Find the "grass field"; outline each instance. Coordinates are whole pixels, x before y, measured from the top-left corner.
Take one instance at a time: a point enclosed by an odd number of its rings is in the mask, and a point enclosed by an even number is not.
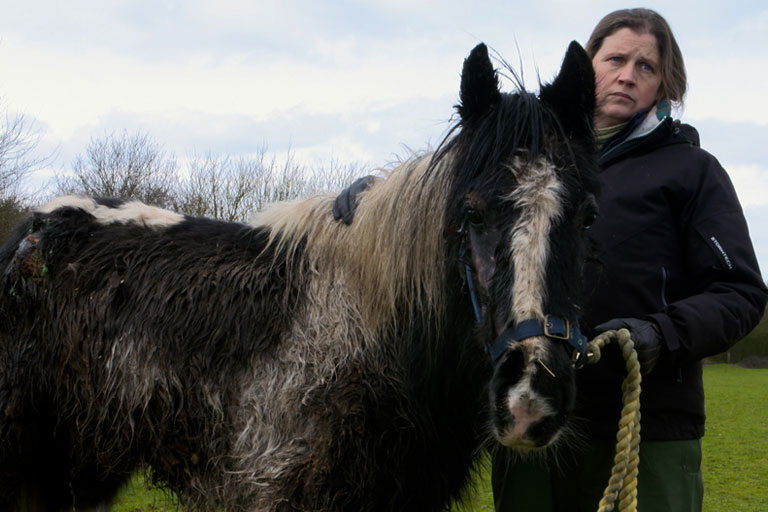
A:
[[[744,369],[729,365],[713,365],[705,368],[705,387],[708,419],[706,435],[703,439],[703,465],[705,488],[705,512],[768,511],[768,369]]]
[[[704,512],[739,512],[768,511],[768,369],[746,369],[731,365],[717,364],[704,367],[704,374],[707,414],[707,431],[703,441],[703,467],[705,487]],[[155,511],[160,512],[177,510],[171,498],[158,491],[148,491],[141,479],[137,476],[120,496],[113,510],[120,512]],[[487,512],[493,510],[489,479],[486,471],[476,485],[476,492],[470,501],[462,508],[456,507],[453,512]]]

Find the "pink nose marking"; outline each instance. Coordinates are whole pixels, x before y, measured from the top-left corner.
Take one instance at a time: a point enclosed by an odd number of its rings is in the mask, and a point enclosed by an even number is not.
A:
[[[510,432],[511,436],[516,439],[522,439],[525,435],[531,426],[549,414],[549,408],[544,400],[539,397],[531,397],[529,394],[525,393],[517,397],[509,397],[509,411],[512,416],[512,428]]]

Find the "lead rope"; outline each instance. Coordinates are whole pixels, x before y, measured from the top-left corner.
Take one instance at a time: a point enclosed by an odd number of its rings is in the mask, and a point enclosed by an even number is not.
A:
[[[588,345],[588,363],[595,363],[601,358],[601,348],[615,340],[619,345],[625,360],[627,373],[622,384],[622,400],[623,406],[618,426],[616,452],[611,476],[599,504],[598,512],[612,512],[618,498],[619,512],[635,512],[637,507],[637,485],[640,437],[640,402],[641,380],[640,368],[633,342],[627,329],[606,331],[595,337]]]

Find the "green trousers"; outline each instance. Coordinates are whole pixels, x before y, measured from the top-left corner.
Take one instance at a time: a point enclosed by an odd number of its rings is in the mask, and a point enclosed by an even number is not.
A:
[[[595,512],[610,477],[615,449],[615,441],[584,441],[579,448],[561,448],[555,457],[519,456],[500,446],[494,449],[492,456],[492,482],[496,512]],[[703,490],[701,467],[701,439],[681,441],[642,441],[640,447],[640,460],[638,482],[638,512],[700,512],[702,508]]]

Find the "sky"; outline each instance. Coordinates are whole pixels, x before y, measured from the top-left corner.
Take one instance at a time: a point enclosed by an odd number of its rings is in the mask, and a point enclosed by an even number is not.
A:
[[[110,1],[5,0],[9,4],[0,17],[0,107],[11,115],[21,114],[33,123],[41,137],[36,151],[41,156],[53,155],[49,164],[35,175],[31,186],[43,187],[55,172],[66,172],[92,139],[118,133],[145,133],[180,161],[204,154],[246,156],[265,150],[278,156],[289,153],[306,166],[323,166],[333,161],[375,168],[439,143],[449,126],[457,99],[462,60],[479,41],[522,72],[528,90],[554,78],[571,39],[584,44],[597,20],[612,10],[639,5],[611,1],[534,0],[529,2],[476,0],[464,2],[404,0],[199,1],[161,0]],[[690,87],[680,118],[699,129],[703,147],[716,156],[728,171],[743,205],[764,276],[768,276],[768,40],[768,5],[763,0],[683,1],[642,3],[660,12],[669,21],[685,57]]]

